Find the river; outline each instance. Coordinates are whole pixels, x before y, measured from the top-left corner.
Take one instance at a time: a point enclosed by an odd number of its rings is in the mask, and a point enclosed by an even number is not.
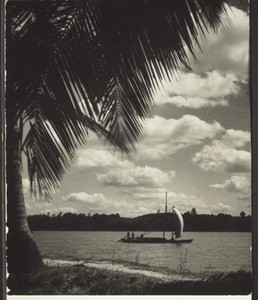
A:
[[[120,238],[126,236],[125,232],[68,231],[67,231],[35,231],[33,234],[42,256],[53,259],[62,259],[83,260],[87,262],[98,262],[103,261],[115,263],[117,262],[136,263],[147,265],[153,267],[160,267],[173,270],[184,268],[192,272],[217,271],[227,272],[232,271],[236,271],[240,269],[251,270],[251,233],[227,232],[184,232],[183,238],[188,239],[194,239],[191,244],[129,244],[117,242]],[[157,232],[148,232],[145,236],[156,236],[161,237],[163,233]],[[170,234],[167,234],[168,239]]]

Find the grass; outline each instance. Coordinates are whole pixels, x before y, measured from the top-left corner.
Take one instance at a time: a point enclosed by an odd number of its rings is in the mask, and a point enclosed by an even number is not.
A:
[[[46,266],[40,272],[17,276],[11,275],[8,279],[8,286],[11,291],[9,295],[208,295],[241,295],[250,294],[251,290],[251,272],[241,270],[236,272],[207,274],[198,275],[195,280],[174,280],[169,282],[165,282],[159,279],[145,276],[139,274],[135,275],[105,270],[101,270],[80,265],[74,266],[64,266],[60,267],[54,266]]]
[[[240,270],[236,272],[224,273],[218,273],[212,274],[205,278],[195,281],[186,281],[166,283],[159,284],[153,291],[153,295],[165,294],[184,295],[246,295],[251,293],[251,272],[250,272]]]
[[[46,267],[40,272],[17,276],[10,276],[8,280],[8,286],[11,291],[10,294],[23,295],[102,295],[106,295],[110,294],[117,295],[132,294],[130,295],[143,294],[145,289],[154,285],[154,281],[153,281],[142,276],[128,275],[116,272],[95,269],[82,266],[56,267],[50,266],[52,267]]]

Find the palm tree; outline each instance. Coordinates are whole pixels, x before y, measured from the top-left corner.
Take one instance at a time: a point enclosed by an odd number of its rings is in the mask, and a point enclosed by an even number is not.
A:
[[[22,152],[26,155],[28,171],[32,192],[46,198],[50,197],[50,191],[58,186],[74,155],[77,145],[86,142],[89,130],[124,151],[130,151],[141,136],[143,129],[143,120],[147,116],[153,100],[153,94],[161,79],[173,74],[181,64],[189,69],[186,48],[194,55],[194,46],[199,44],[200,35],[207,33],[209,28],[215,31],[220,23],[220,17],[230,0],[181,0],[176,1],[138,0],[122,1],[100,0],[86,0],[84,1],[39,1],[8,1],[7,6],[7,55],[6,59],[8,76],[6,85],[7,159],[7,213],[9,230],[7,243],[8,249],[8,268],[10,273],[19,273],[42,267],[42,261],[27,222],[22,185]]]

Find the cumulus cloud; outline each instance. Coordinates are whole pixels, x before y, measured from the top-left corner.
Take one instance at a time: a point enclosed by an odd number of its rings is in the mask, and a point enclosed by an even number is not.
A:
[[[229,213],[233,211],[233,209],[230,205],[222,203],[210,203],[204,200],[193,195],[187,195],[183,193],[176,193],[172,191],[169,191],[168,196],[168,210],[171,211],[171,207],[174,206],[179,209],[180,213],[181,212],[191,211],[192,208],[196,208],[198,213],[201,214],[209,214],[214,213],[212,214],[225,213]],[[162,204],[159,205],[159,209],[164,212],[164,195],[160,194],[160,197],[158,198]],[[152,201],[145,202],[149,204],[148,205],[153,202],[153,208],[158,206],[157,205],[157,201],[155,199]]]
[[[195,154],[193,158],[193,162],[197,164],[200,168],[206,171],[210,170],[217,171],[233,172],[238,173],[245,172],[249,172],[251,167],[251,153],[243,150],[239,150],[232,148],[224,148],[219,146],[209,145],[205,145],[203,149],[199,152]]]
[[[235,82],[236,78],[233,74],[227,74],[223,75],[214,70],[210,72],[206,72],[204,76],[198,75],[199,74],[189,73],[183,74],[180,81],[173,81],[170,91],[170,96],[177,95],[183,95],[189,97],[219,98],[238,93],[239,89]]]
[[[130,187],[134,187],[138,186],[145,187],[147,186],[160,187],[164,184],[170,182],[175,175],[175,171],[165,172],[157,168],[147,166],[143,167],[135,166],[127,169],[113,169],[104,174],[97,174],[97,179],[98,183],[102,186]]]
[[[128,200],[115,200],[105,196],[105,195],[98,193],[92,194],[88,194],[84,192],[72,193],[62,199],[70,203],[80,203],[84,206],[79,210],[94,213],[118,213],[124,216],[137,216],[150,213],[156,213],[159,209],[162,213],[164,211],[165,189],[160,188],[142,187],[136,187],[127,190],[125,189],[121,190],[122,193],[127,195]],[[190,210],[196,206],[198,213],[223,213],[232,211],[232,208],[228,205],[220,203],[214,203],[210,204],[203,200],[192,195],[187,195],[183,193],[178,193],[168,190],[168,211],[171,211],[172,206],[176,206],[182,213]]]
[[[67,196],[62,198],[64,199],[63,200],[70,202],[80,202],[90,204],[92,204],[96,202],[100,202],[103,203],[108,200],[104,195],[100,193],[88,194],[84,192],[79,192],[75,193],[71,193]]]
[[[192,115],[185,115],[179,119],[168,119],[158,116],[154,116],[153,118],[147,119],[145,126],[146,136],[142,142],[137,145],[136,159],[148,159],[159,160],[170,155],[175,153],[180,150],[191,146],[201,144],[205,141],[216,137],[217,135],[225,130],[218,122],[208,123]]]
[[[250,171],[251,165],[251,156],[250,152],[243,150],[238,149],[247,145],[250,141],[250,132],[246,132],[241,130],[228,129],[218,136],[218,138],[213,140],[210,145],[205,145],[201,151],[195,154],[192,160],[195,163],[202,169],[206,171],[210,170],[217,171],[233,172],[238,173],[246,172]]]
[[[182,72],[177,82],[174,78],[171,82],[167,82],[163,84],[162,92],[158,92],[155,98],[157,105],[168,103],[181,107],[196,109],[208,107],[223,106],[228,105],[229,97],[240,93],[240,83],[246,83],[248,75],[249,47],[249,16],[244,12],[234,7],[230,8],[232,9],[227,8],[227,16],[223,16],[222,22],[225,26],[220,26],[218,32],[211,31],[201,42],[201,47],[202,51],[196,46],[194,51],[198,62],[196,62],[187,48],[186,50],[190,58],[190,64],[193,70],[192,72],[186,71],[182,66]]]
[[[132,201],[116,200],[111,199],[100,193],[90,194],[83,192],[76,193],[71,193],[62,199],[69,202],[79,202],[84,204],[83,210],[93,213],[119,213],[127,216],[139,214],[145,214],[151,211],[148,208],[140,202],[138,203]]]
[[[239,130],[229,129],[225,131],[225,133],[218,139],[213,141],[213,145],[218,146],[216,147],[233,148],[240,148],[244,146],[249,142],[250,142],[251,137],[250,132]]]
[[[84,172],[90,170],[94,168],[106,168],[110,167],[115,168],[115,167],[122,168],[126,168],[132,166],[132,165],[129,160],[125,159],[123,159],[120,153],[113,152],[106,149],[102,149],[86,148],[87,149],[79,150],[76,155],[76,160],[75,164],[78,169],[82,172]]]
[[[185,107],[193,109],[205,108],[206,107],[227,106],[228,104],[228,100],[224,99],[207,99],[199,97],[187,97],[180,95],[172,96],[172,97],[168,95],[169,96],[163,96],[156,101],[157,105],[160,105],[168,103],[173,104],[178,107]]]
[[[210,32],[206,37],[201,44],[202,52],[196,47],[195,51],[198,61],[196,64],[193,58],[191,60],[191,64],[195,73],[199,73],[216,69],[223,74],[233,74],[237,76],[242,80],[246,80],[248,76],[249,45],[249,17],[245,12],[234,7],[227,8],[228,17],[223,16],[222,21],[223,24],[228,24],[225,26],[220,26],[218,32]]]
[[[176,193],[171,190],[166,189],[162,188],[149,188],[137,187],[129,189],[123,189],[122,192],[128,195],[131,202],[141,203],[141,206],[149,210],[149,213],[159,210],[163,213],[164,209],[165,192],[168,191],[168,211],[171,211],[172,206],[176,206],[182,213],[191,210],[194,206],[197,210],[197,212],[203,214],[208,213],[212,213],[216,214],[221,213],[229,213],[233,211],[233,208],[229,205],[221,203],[210,203],[204,200],[193,195],[187,195],[183,193]]]
[[[225,190],[228,192],[232,193],[236,193],[239,200],[243,200],[250,199],[251,197],[251,182],[250,177],[240,176],[235,175],[230,178],[223,183],[220,184],[218,183],[210,185],[213,189],[220,190]]]
[[[221,74],[217,71],[210,71],[212,72],[207,72],[203,75],[191,73],[182,73],[180,79],[171,81],[164,89],[161,94],[156,96],[155,101],[158,105],[160,105],[168,103],[173,104],[179,107],[186,107],[190,108],[195,109],[206,107],[225,106],[228,104],[228,96],[239,94],[238,93],[240,89],[236,82],[237,78],[234,74]]]

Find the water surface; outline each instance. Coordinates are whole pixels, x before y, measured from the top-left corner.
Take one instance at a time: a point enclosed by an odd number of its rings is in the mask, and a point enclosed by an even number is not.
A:
[[[251,254],[250,250],[251,242],[251,233],[227,232],[184,232],[184,239],[194,238],[192,244],[129,244],[116,242],[121,238],[125,236],[126,232],[64,231],[34,231],[34,236],[42,256],[54,259],[68,259],[83,260],[92,262],[101,261],[124,262],[145,264],[154,267],[164,267],[172,270],[176,270],[182,267],[190,269],[192,272],[213,271],[236,271],[240,269],[251,270]],[[161,237],[163,233],[157,232],[148,232],[146,236],[156,236]]]

